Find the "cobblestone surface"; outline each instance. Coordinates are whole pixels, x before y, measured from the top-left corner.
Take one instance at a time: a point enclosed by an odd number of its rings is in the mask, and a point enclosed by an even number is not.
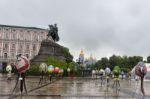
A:
[[[100,79],[84,78],[76,78],[72,79],[70,78],[58,79],[60,80],[52,79],[54,80],[50,83],[51,82],[47,80],[45,84],[45,81],[44,84],[39,86],[38,84],[39,80],[39,77],[30,77],[26,78],[26,79],[28,94],[23,94],[21,98],[18,84],[17,88],[11,98],[11,93],[15,85],[15,79],[14,79],[11,81],[7,81],[7,78],[2,76],[0,78],[0,99],[43,99],[142,99],[142,96],[139,90],[140,88],[139,89],[140,81],[136,91],[136,82],[134,81],[124,80],[120,80],[120,86],[121,84],[120,91],[116,92],[116,88],[112,88],[113,80],[109,81],[111,82],[109,87],[106,87],[105,82],[104,80],[102,87]],[[144,83],[146,96],[145,97],[144,99],[150,99],[150,90],[149,92],[150,85],[150,81],[145,81]]]

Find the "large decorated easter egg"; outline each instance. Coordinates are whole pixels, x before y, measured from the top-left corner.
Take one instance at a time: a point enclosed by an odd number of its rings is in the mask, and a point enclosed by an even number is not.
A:
[[[12,70],[12,69],[11,65],[7,65],[6,70],[9,74]]]
[[[17,60],[16,65],[15,65],[17,70],[20,74],[25,72],[30,68],[30,64],[28,58],[22,55],[21,55],[17,57]]]
[[[105,68],[105,72],[108,76],[111,72],[111,71],[109,67],[107,67]]]
[[[50,73],[50,74],[54,72],[54,66],[50,65],[49,67],[48,65],[48,73]]]
[[[55,67],[54,69],[54,73],[57,73],[55,74],[59,73],[59,67]]]
[[[39,71],[42,72],[46,73],[48,69],[48,68],[46,63],[41,63],[39,67]]]
[[[119,76],[119,75],[121,72],[121,70],[119,66],[115,66],[113,69],[113,74],[117,76]]]

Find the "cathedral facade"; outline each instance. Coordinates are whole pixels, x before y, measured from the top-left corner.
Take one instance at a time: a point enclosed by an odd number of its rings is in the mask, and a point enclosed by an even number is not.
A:
[[[93,57],[91,53],[90,57],[86,58],[85,59],[85,54],[83,50],[82,49],[79,55],[79,58],[77,60],[79,64],[80,62],[81,66],[84,66],[82,67],[86,68],[96,63],[96,58]]]

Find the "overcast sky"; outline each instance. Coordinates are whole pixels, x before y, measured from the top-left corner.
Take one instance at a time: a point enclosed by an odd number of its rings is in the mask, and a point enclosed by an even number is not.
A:
[[[43,28],[48,28],[48,24],[53,24],[57,23],[58,25],[60,40],[58,43],[65,46],[69,48],[71,53],[73,54],[74,58],[77,58],[79,53],[82,48],[88,57],[92,53],[98,60],[102,57],[108,57],[114,54],[121,55],[127,55],[129,56],[134,55],[138,55],[146,57],[150,54],[150,0],[0,0],[0,24],[12,25],[27,26],[33,26]]]

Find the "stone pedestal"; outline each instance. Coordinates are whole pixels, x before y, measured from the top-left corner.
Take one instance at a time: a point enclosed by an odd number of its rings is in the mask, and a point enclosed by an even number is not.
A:
[[[31,60],[31,64],[39,64],[46,61],[49,56],[50,58],[50,56],[58,59],[61,60],[65,61],[64,53],[63,50],[64,52],[64,47],[50,40],[43,40],[41,43],[41,45],[38,55],[36,56],[32,59]]]

